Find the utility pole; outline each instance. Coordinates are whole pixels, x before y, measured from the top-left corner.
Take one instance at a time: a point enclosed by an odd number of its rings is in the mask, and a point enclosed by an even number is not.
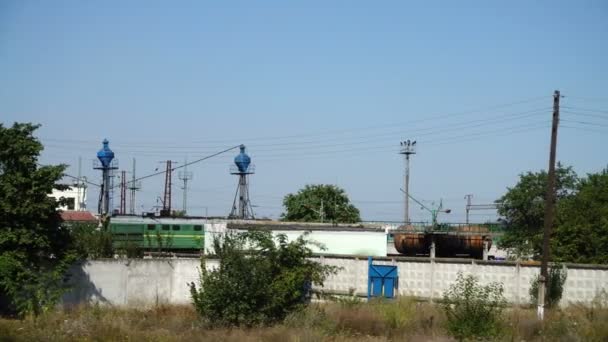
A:
[[[121,171],[121,175],[120,196],[120,209],[119,211],[121,215],[125,215],[126,213],[126,191],[127,187],[126,182],[126,171],[122,170],[124,171]]]
[[[132,169],[132,178],[128,188],[130,191],[130,214],[133,215],[135,214],[136,192],[137,190],[141,189],[141,183],[137,181],[136,180],[136,162],[135,158],[133,158]]]
[[[543,320],[544,316],[545,298],[547,293],[548,275],[548,264],[550,256],[550,240],[554,216],[555,192],[555,168],[557,136],[558,131],[560,104],[560,91],[556,90],[553,96],[553,103],[552,126],[548,176],[545,209],[544,228],[542,249],[541,270],[538,291],[538,305],[537,314],[539,319]]]
[[[409,164],[410,160],[410,155],[416,154],[415,147],[417,141],[413,141],[408,140],[400,142],[401,148],[400,154],[403,154],[405,157],[405,174],[404,176],[405,180],[404,209],[404,224],[405,226],[409,225],[410,221],[409,216],[409,188],[410,166]]]
[[[466,210],[466,221],[467,227],[469,224],[469,213],[471,206],[471,200],[473,196],[472,194],[468,194],[464,196],[467,201]]]
[[[189,180],[192,180],[193,176],[192,172],[188,172],[187,169],[187,159],[185,159],[184,170],[185,171],[180,171],[178,174],[178,178],[183,181],[183,212],[185,216],[187,212],[187,193],[188,189],[187,184]]]

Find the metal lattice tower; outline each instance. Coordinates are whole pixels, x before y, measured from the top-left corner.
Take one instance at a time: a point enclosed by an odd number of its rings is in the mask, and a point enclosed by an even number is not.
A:
[[[187,212],[187,200],[188,182],[193,179],[193,175],[192,172],[187,171],[187,164],[188,166],[187,159],[186,159],[184,163],[184,171],[180,171],[178,174],[178,178],[183,181],[183,189],[182,187],[183,193],[183,209],[184,216]]]
[[[136,161],[134,157],[133,159],[132,172],[132,178],[130,182],[129,183],[128,188],[130,191],[130,208],[129,212],[132,216],[133,215],[135,214],[136,198],[136,191],[141,189],[141,182],[137,181],[136,178]]]
[[[400,154],[403,154],[405,157],[405,171],[404,180],[405,184],[404,199],[404,223],[406,226],[410,223],[409,214],[409,188],[410,166],[410,155],[416,154],[416,141],[405,140],[400,143],[401,147]]]
[[[231,212],[228,218],[249,219],[255,219],[249,196],[248,175],[255,173],[255,166],[251,162],[251,158],[245,153],[246,145],[240,145],[240,153],[235,157],[234,162],[235,165],[231,166],[230,173],[239,176],[239,182],[236,191]]]
[[[172,163],[171,159],[166,161],[165,184],[163,202],[163,208],[161,211],[161,216],[167,216],[171,215],[171,201],[172,193],[171,195],[172,181]]]
[[[126,171],[121,171],[120,196],[120,207],[119,212],[122,216],[126,214],[126,192],[127,188],[126,175]]]

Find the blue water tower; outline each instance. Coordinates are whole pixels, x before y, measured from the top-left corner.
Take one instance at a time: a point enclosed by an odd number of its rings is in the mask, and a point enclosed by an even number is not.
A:
[[[102,143],[103,144],[102,148],[97,153],[98,162],[94,162],[94,169],[98,169],[102,171],[102,179],[101,194],[98,205],[98,213],[106,216],[109,212],[112,187],[111,180],[111,175],[112,171],[118,168],[117,161],[114,159],[115,155],[113,151],[109,147],[109,141],[105,138]]]
[[[247,219],[255,219],[249,197],[248,180],[248,175],[255,173],[255,166],[251,163],[251,159],[247,154],[245,145],[239,145],[240,152],[234,159],[234,164],[230,169],[231,174],[239,176],[239,182],[236,194],[234,200],[231,212],[229,215],[230,218]]]

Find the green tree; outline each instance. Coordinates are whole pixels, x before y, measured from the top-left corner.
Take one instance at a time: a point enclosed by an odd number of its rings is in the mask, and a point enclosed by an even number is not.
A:
[[[519,182],[513,187],[508,189],[505,195],[496,201],[502,203],[498,210],[499,215],[503,217],[506,227],[504,236],[500,239],[500,247],[513,249],[518,256],[526,256],[530,255],[534,258],[539,258],[541,253],[547,179],[547,174],[544,170],[539,172],[529,172],[520,175]],[[563,200],[572,196],[578,182],[578,178],[571,167],[564,167],[558,163],[556,170],[556,206],[560,212]]]
[[[307,185],[295,194],[289,194],[284,197],[283,204],[287,211],[282,214],[282,219],[288,221],[320,222],[349,223],[359,222],[361,220],[359,211],[355,206],[351,204],[347,195],[343,189],[334,185]]]
[[[296,310],[306,303],[310,294],[311,284],[322,284],[326,277],[338,271],[334,266],[323,265],[311,259],[312,253],[305,235],[289,243],[285,235],[278,235],[275,240],[270,231],[250,231],[245,233],[232,233],[214,237],[213,252],[220,262],[217,268],[207,271],[204,257],[201,263],[201,273],[199,287],[192,283],[190,285],[191,295],[196,309],[203,318],[211,324],[230,325],[244,325],[248,326],[273,323],[282,320],[290,313]]]
[[[561,203],[558,214],[557,227],[553,236],[552,252],[555,261],[586,263],[608,263],[608,167],[598,173],[588,175],[579,181],[576,193]]]
[[[62,177],[65,166],[38,166],[37,158],[44,147],[32,134],[40,126],[29,124],[16,123],[9,129],[0,124],[0,305],[0,310],[5,314],[18,313],[22,314],[27,313],[39,314],[44,310],[53,306],[62,294],[61,285],[64,273],[74,259],[70,251],[71,237],[68,230],[62,226],[61,217],[56,209],[59,202],[48,196],[54,188],[58,189],[63,188],[56,184]]]

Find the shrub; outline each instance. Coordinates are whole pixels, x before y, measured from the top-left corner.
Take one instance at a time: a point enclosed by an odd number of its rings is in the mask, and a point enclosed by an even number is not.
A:
[[[472,275],[465,276],[459,272],[456,282],[444,293],[442,305],[445,311],[447,320],[447,329],[450,334],[460,340],[476,337],[487,338],[497,336],[500,332],[500,324],[499,319],[506,304],[506,301],[503,295],[504,290],[502,284],[498,283],[493,283],[486,285],[479,284],[477,278]]]
[[[548,281],[547,292],[545,296],[547,307],[553,307],[558,305],[563,293],[563,287],[567,278],[567,271],[559,265],[555,265],[548,269]],[[540,275],[538,275],[532,279],[529,291],[531,303],[536,306],[538,300],[538,288],[540,281]]]
[[[244,233],[230,233],[213,238],[213,250],[219,260],[219,267],[206,271],[204,258],[201,263],[200,288],[193,283],[190,284],[191,295],[196,309],[205,320],[213,324],[228,325],[264,325],[282,320],[290,313],[296,310],[309,300],[311,284],[322,284],[326,277],[337,272],[337,267],[322,265],[310,259],[312,252],[308,246],[311,242],[307,240],[304,235],[289,243],[285,235],[278,235],[276,244],[271,232],[267,231],[252,231]]]

